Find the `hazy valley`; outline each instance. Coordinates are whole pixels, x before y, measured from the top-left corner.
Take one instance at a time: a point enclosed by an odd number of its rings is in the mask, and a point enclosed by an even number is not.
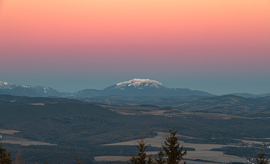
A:
[[[262,143],[269,156],[270,136],[270,97],[242,97],[234,95],[215,96],[204,92],[185,89],[168,89],[159,82],[139,79],[129,81],[120,83],[98,92],[109,93],[104,95],[93,96],[94,91],[85,90],[76,94],[86,96],[75,96],[67,98],[57,97],[49,88],[18,86],[14,86],[3,83],[1,92],[19,90],[23,96],[17,96],[4,94],[0,95],[0,111],[1,123],[4,123],[0,130],[1,137],[0,142],[8,146],[9,150],[15,155],[18,150],[22,150],[23,158],[26,162],[44,162],[48,157],[52,163],[75,163],[79,156],[84,158],[87,163],[102,163],[102,161],[124,161],[138,152],[134,140],[140,139],[142,130],[150,145],[147,151],[153,154],[158,151],[169,129],[174,128],[178,131],[178,138],[189,152],[186,160],[190,163],[219,163],[238,162],[245,163],[255,157]],[[38,97],[30,96],[24,96],[33,91],[53,94],[48,97],[42,95]],[[169,96],[170,92],[175,95]]]

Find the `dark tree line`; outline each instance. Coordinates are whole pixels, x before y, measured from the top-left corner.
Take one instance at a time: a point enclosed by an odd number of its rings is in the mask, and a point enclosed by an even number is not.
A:
[[[178,132],[173,129],[169,130],[170,134],[165,140],[161,150],[159,151],[158,156],[157,158],[153,158],[152,155],[149,156],[147,161],[145,150],[147,149],[146,142],[145,143],[142,136],[142,138],[140,142],[137,143],[139,144],[137,147],[139,150],[138,156],[134,157],[136,156],[131,157],[130,162],[127,163],[130,164],[178,164],[183,158],[183,156],[187,154],[187,150],[183,150],[183,146],[180,147],[180,143],[177,138],[176,135],[177,133]]]
[[[187,150],[183,150],[183,146],[180,147],[180,143],[177,138],[176,136],[177,130],[176,132],[174,129],[170,129],[172,130],[169,130],[170,134],[165,140],[161,150],[158,153],[158,157],[153,159],[151,155],[150,155],[147,160],[145,151],[147,147],[145,141],[144,143],[143,136],[140,142],[137,143],[139,144],[137,147],[139,150],[138,156],[133,156],[128,163],[129,164],[179,164],[180,162],[183,158],[183,156],[187,154]],[[265,157],[265,153],[262,147],[261,149],[261,153],[257,155],[256,162],[258,164],[268,164],[269,160],[269,159]],[[186,164],[186,160],[182,163]]]

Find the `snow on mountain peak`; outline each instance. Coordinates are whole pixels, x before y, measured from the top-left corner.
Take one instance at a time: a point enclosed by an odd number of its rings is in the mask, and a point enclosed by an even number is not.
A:
[[[9,83],[0,81],[0,89],[11,89],[15,87],[17,87],[13,84]]]
[[[157,81],[148,79],[142,79],[136,78],[131,80],[118,83],[117,83],[115,88],[119,88],[122,89],[124,87],[128,87],[126,86],[130,87],[133,86],[134,88],[143,89],[143,87],[153,87],[158,88],[163,87],[165,86],[161,83]]]
[[[32,89],[36,91],[45,93],[45,95],[48,91],[52,90],[52,89],[48,87],[38,86],[25,85],[21,84],[14,84],[0,81],[0,89],[7,89],[11,90],[18,87],[30,89]]]
[[[0,86],[5,85],[9,85],[7,84],[9,83],[5,82],[0,81]]]

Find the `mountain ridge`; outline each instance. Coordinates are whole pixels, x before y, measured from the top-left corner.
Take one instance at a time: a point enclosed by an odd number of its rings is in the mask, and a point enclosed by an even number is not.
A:
[[[31,85],[15,84],[5,82],[1,82],[0,80],[0,94],[8,94],[20,96],[38,97],[48,97],[52,96],[61,97],[61,93],[58,91],[50,87],[40,86]]]
[[[186,96],[190,96],[194,95],[199,96],[214,96],[211,94],[206,92],[180,88],[169,88],[165,87],[162,83],[154,80],[146,79],[142,79],[136,78],[131,80],[118,83],[108,87],[102,90],[83,90],[76,93],[76,97],[87,98],[83,96],[89,95],[87,97],[100,96],[118,95],[123,96],[143,96],[160,97],[181,96],[185,97]],[[77,94],[79,93],[84,93],[82,94]],[[90,95],[93,94],[93,96]]]
[[[165,86],[160,82],[155,80],[147,79],[134,78],[134,79],[117,83],[101,90],[93,89],[86,89],[82,90],[72,93],[64,92],[60,92],[50,87],[30,85],[16,84],[5,82],[0,82],[0,94],[8,94],[18,96],[41,97],[54,97],[77,98],[91,98],[95,97],[115,95],[124,96],[139,96],[162,97],[172,97],[176,96],[180,97],[193,96],[207,96],[205,97],[217,96],[207,92],[196,90],[192,90],[185,88],[169,88]],[[262,94],[238,93],[233,93],[228,95],[234,95],[243,97],[247,98],[254,97],[263,97],[270,96],[270,93]]]
[[[61,92],[49,87],[40,86],[20,85],[4,82],[0,82],[0,94],[9,94],[17,96],[41,97],[58,97],[81,98],[86,98],[102,96],[116,95],[125,96],[149,96],[158,97],[181,96],[190,96],[194,95],[203,96],[214,96],[211,94],[206,92],[200,91],[194,91],[189,89],[177,88],[169,88],[165,87],[162,83],[154,80],[146,79],[142,79],[136,78],[131,80],[118,83],[111,86],[107,87],[102,90],[92,89],[86,89],[78,91],[73,93]]]

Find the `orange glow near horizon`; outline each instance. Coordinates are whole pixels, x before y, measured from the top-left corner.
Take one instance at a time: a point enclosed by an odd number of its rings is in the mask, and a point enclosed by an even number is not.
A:
[[[90,61],[95,59],[99,63],[108,63],[114,58],[122,58],[130,62],[139,60],[138,57],[142,57],[148,61],[157,56],[159,61],[176,62],[180,60],[189,63],[196,63],[198,58],[205,63],[210,63],[221,62],[235,59],[237,65],[254,61],[270,61],[270,4],[269,0],[199,0],[190,0],[186,1],[180,0],[129,0],[82,0],[78,1],[72,0],[3,0],[0,8],[0,39],[1,57],[6,60],[12,60],[10,56],[17,57],[21,59],[33,57],[37,60],[50,59],[59,60],[64,56],[71,61],[78,56],[83,60]],[[46,56],[38,52],[49,52]],[[206,64],[201,67],[209,68]],[[105,56],[108,61],[103,61]],[[24,52],[23,57],[20,52]]]

